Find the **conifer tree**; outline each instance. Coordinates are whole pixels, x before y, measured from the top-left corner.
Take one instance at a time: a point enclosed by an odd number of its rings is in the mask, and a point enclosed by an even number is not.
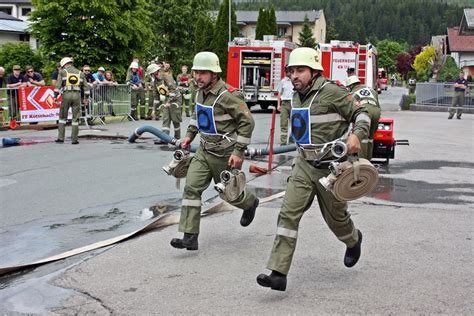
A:
[[[299,34],[299,43],[300,47],[309,47],[313,48],[316,46],[316,42],[313,36],[313,32],[310,26],[309,20],[306,14],[305,17],[302,30]]]

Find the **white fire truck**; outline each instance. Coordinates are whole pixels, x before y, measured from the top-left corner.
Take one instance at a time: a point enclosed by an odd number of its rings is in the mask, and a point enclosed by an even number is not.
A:
[[[343,41],[333,40],[328,44],[318,44],[317,49],[319,53],[319,59],[324,69],[324,76],[332,80],[341,82],[343,84],[347,78],[347,68],[355,68],[355,75],[358,76],[361,83],[379,92],[381,91],[378,86],[377,79],[377,74],[378,68],[377,64],[378,60],[377,51],[374,45],[371,44],[363,45],[349,41]]]
[[[288,62],[291,51],[297,47],[294,43],[271,36],[264,36],[264,40],[253,40],[246,38],[236,38],[229,43],[227,73],[227,82],[234,87],[239,89],[244,93],[247,104],[251,106],[258,103],[262,109],[266,109],[272,104],[276,106],[277,98],[277,87],[279,83],[284,76],[284,67]]]

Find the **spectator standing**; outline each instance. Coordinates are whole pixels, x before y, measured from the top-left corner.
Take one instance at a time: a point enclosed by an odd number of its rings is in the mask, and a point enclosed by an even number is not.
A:
[[[98,80],[96,83],[96,81],[92,73],[91,74],[91,69],[89,65],[85,64],[82,69],[82,70],[84,74],[85,80],[91,92],[91,96],[93,97],[94,90],[93,92],[93,90],[94,86],[98,84]],[[89,104],[85,104],[83,102],[81,108],[82,116],[85,117],[89,114],[90,114],[89,108]],[[85,96],[83,91],[85,90],[81,89],[81,99],[83,100]]]
[[[26,72],[23,79],[26,84],[26,86],[44,86],[45,82],[41,74],[37,72],[35,72],[33,66],[29,65],[25,67]]]
[[[5,77],[5,69],[2,67],[0,67],[0,88],[4,88],[6,84]]]
[[[114,86],[118,85],[118,83],[114,80],[113,73],[110,71],[106,71],[105,74],[105,78],[104,85],[103,90],[104,88],[104,102],[106,102],[108,106],[108,114],[112,116],[116,116],[113,109],[113,105],[112,98],[111,96],[113,92]]]
[[[10,118],[16,120],[19,113],[18,92],[18,88],[22,87],[26,85],[22,76],[21,75],[21,69],[20,65],[13,65],[13,73],[7,77],[7,89],[8,87],[7,93],[9,101],[8,102]]]
[[[293,96],[294,88],[292,83],[289,77],[289,72],[288,67],[285,67],[285,76],[279,83],[277,87],[278,95],[278,104],[277,109],[280,113],[280,145],[282,146],[288,144],[288,126],[290,117],[291,107],[291,101]],[[292,142],[291,138],[289,142]]]
[[[349,67],[346,72],[347,72],[347,77],[350,77],[355,75],[355,68],[353,67]]]
[[[459,74],[459,79],[455,81],[454,88],[454,93],[452,101],[452,106],[450,109],[448,119],[452,119],[454,115],[455,113],[457,117],[457,119],[461,119],[462,111],[462,107],[464,106],[465,102],[465,93],[467,89],[467,81],[464,77],[464,72],[461,71]]]
[[[97,72],[93,74],[93,78],[94,78],[96,82],[97,80],[97,84],[103,84],[103,83],[105,80],[105,68],[103,67],[99,67]]]
[[[183,98],[182,102],[184,106],[184,110],[186,114],[187,117],[191,116],[190,115],[190,108],[191,98],[190,89],[190,85],[192,78],[192,77],[188,72],[188,68],[185,64],[181,68],[181,72],[177,77],[177,84]]]
[[[60,63],[57,63],[56,68],[51,75],[51,84],[52,86],[56,86],[57,80],[57,79],[59,72],[61,69]]]

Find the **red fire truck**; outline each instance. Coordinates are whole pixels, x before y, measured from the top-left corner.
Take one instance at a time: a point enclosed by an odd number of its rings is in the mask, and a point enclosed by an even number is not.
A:
[[[319,59],[324,69],[323,75],[327,78],[344,83],[347,78],[347,68],[355,68],[355,75],[358,76],[361,83],[380,92],[377,81],[377,51],[374,45],[371,44],[363,45],[349,41],[343,41],[333,40],[328,44],[318,44],[317,49],[320,55]]]
[[[286,40],[277,39],[273,36],[264,36],[264,40],[253,40],[246,38],[235,38],[234,41],[229,43],[227,74],[227,82],[234,87],[238,88],[244,93],[246,101],[249,107],[258,103],[262,109],[266,109],[272,104],[276,106],[277,98],[277,86],[285,74],[284,67],[288,62],[291,51],[296,48],[295,44]]]

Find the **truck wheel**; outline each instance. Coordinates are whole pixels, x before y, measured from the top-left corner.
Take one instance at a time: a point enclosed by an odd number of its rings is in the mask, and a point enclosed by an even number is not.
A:
[[[269,105],[270,104],[266,103],[261,102],[263,103],[259,103],[261,109],[263,110],[267,110],[269,106]]]

